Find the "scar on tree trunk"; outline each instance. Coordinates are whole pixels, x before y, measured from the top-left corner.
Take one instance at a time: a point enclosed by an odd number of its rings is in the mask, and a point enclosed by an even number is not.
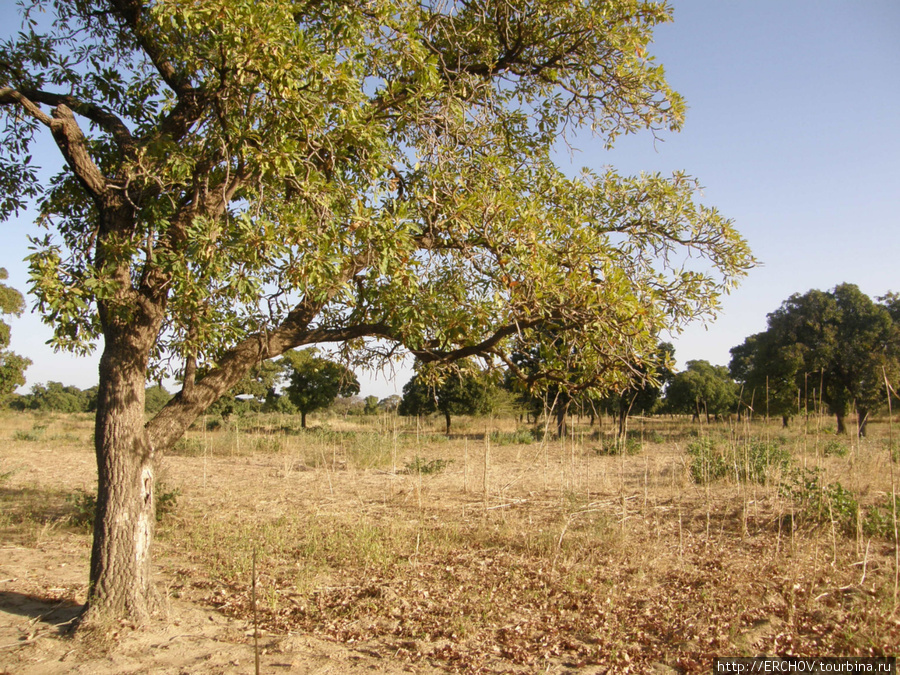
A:
[[[90,571],[90,583],[83,621],[89,624],[101,622],[107,617],[123,617],[138,623],[146,621],[156,610],[158,597],[151,580],[151,551],[155,522],[155,454],[144,425],[144,398],[147,351],[132,340],[108,336],[100,364],[100,381],[95,428],[95,448],[98,470],[98,490]]]

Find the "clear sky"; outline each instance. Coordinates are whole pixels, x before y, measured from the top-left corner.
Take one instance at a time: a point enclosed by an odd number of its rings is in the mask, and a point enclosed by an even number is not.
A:
[[[687,99],[689,110],[683,131],[655,143],[648,133],[621,139],[611,152],[589,138],[579,139],[573,166],[614,167],[622,173],[685,170],[706,186],[701,200],[733,219],[762,263],[726,301],[716,322],[690,328],[675,340],[677,360],[704,359],[727,366],[730,348],[765,328],[767,315],[792,294],[815,288],[827,290],[842,282],[855,283],[873,298],[900,287],[900,0],[674,0],[675,22],[658,28],[651,51],[666,68],[670,83]],[[33,314],[12,320],[12,349],[35,361],[26,374],[29,384],[53,380],[84,387],[96,384],[97,359],[52,353],[44,344],[50,333]],[[24,291],[27,285],[25,233],[33,230],[29,215],[2,225],[0,265],[10,270],[10,284]],[[398,394],[408,373],[402,371],[396,381],[361,379],[363,396]],[[0,32],[17,28],[12,1],[1,0]]]

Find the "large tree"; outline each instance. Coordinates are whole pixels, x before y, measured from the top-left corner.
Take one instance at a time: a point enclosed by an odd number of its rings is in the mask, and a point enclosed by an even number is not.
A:
[[[893,318],[896,313],[895,297],[891,294],[882,299],[884,304],[875,303],[855,285],[844,283],[829,291],[811,290],[804,294],[794,294],[768,316],[767,330],[750,338],[742,345],[732,350],[732,371],[761,397],[767,382],[771,400],[782,414],[796,409],[795,401],[823,402],[836,417],[838,433],[846,433],[846,415],[854,408],[857,413],[859,435],[864,435],[869,414],[885,402],[885,375],[894,380],[900,372],[900,327]]]
[[[662,397],[663,390],[674,379],[674,346],[667,342],[662,342],[648,360],[633,364],[633,377],[624,388],[612,390],[600,400],[600,405],[612,413],[617,423],[617,438],[625,438],[629,415],[635,413],[644,415],[654,412],[657,408]]]
[[[612,171],[566,176],[554,162],[556,142],[582,127],[609,143],[625,132],[679,128],[685,107],[647,51],[654,26],[671,18],[668,6],[643,0],[525,0],[316,2],[273,0],[23,0],[23,30],[0,43],[0,109],[7,122],[0,145],[0,218],[36,198],[45,235],[35,238],[31,285],[58,347],[84,353],[103,340],[95,438],[99,478],[87,617],[105,613],[140,620],[150,611],[155,461],[205,409],[259,363],[302,345],[339,342],[350,362],[391,359],[401,347],[429,362],[473,356],[508,360],[511,340],[548,327],[579,346],[582,360],[615,371],[650,349],[659,330],[714,313],[720,296],[753,264],[745,242],[718,212],[695,203],[696,182],[687,175],[623,177]],[[143,413],[145,381],[155,367],[170,368],[184,384],[170,402],[146,424]],[[56,177],[42,183],[31,162],[31,145],[42,132],[50,135],[62,160]]]
[[[0,320],[0,402],[14,391],[17,387],[25,384],[24,372],[31,363],[30,359],[21,356],[7,349],[10,345],[11,335],[11,327],[4,321]],[[6,284],[0,283],[0,315],[10,315],[19,316],[24,308],[24,298],[20,292]],[[0,281],[8,279],[8,271],[4,268],[0,268]]]
[[[285,370],[287,381],[285,392],[291,402],[301,414],[301,428],[307,428],[307,413],[330,406],[340,396],[345,398],[359,394],[360,386],[355,374],[344,365],[317,355],[315,349],[289,351],[281,360]]]
[[[675,374],[667,388],[665,398],[666,406],[670,411],[691,414],[695,422],[700,420],[701,415],[705,415],[708,423],[710,418],[736,411],[738,404],[738,388],[726,367],[712,364],[705,360],[693,360],[687,362],[685,370]]]
[[[729,365],[729,374],[741,384],[741,404],[750,414],[775,415],[781,416],[783,427],[787,428],[792,417],[800,412],[800,406],[803,401],[803,388],[798,385],[798,380],[802,378],[803,368],[802,347],[796,343],[786,342],[771,330],[749,336],[742,344],[731,349],[732,358]]]
[[[444,417],[446,435],[450,434],[452,415],[472,415],[489,412],[492,395],[496,388],[490,373],[479,371],[473,363],[464,361],[450,372],[432,374],[417,372],[403,388],[403,395],[396,412],[402,416],[417,416],[440,412]]]

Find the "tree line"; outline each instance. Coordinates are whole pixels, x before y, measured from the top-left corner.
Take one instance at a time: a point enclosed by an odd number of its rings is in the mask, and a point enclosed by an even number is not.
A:
[[[728,367],[701,360],[690,360],[682,372],[674,372],[674,346],[662,341],[650,360],[634,364],[632,377],[623,387],[574,394],[560,387],[533,389],[507,370],[481,369],[474,360],[464,360],[445,372],[435,372],[419,361],[401,396],[358,398],[359,382],[351,369],[319,354],[314,348],[290,351],[278,360],[263,362],[207,410],[211,414],[228,415],[252,412],[276,412],[300,415],[303,429],[309,413],[337,406],[344,412],[367,415],[395,411],[402,416],[442,415],[449,435],[453,416],[511,413],[536,421],[543,416],[555,418],[558,435],[565,435],[565,420],[571,413],[594,418],[602,413],[614,417],[617,435],[624,436],[630,415],[683,414],[708,421],[732,414],[780,417],[785,428],[800,413],[825,410],[835,416],[837,433],[846,433],[848,413],[857,413],[857,434],[865,435],[868,420],[887,403],[887,393],[900,375],[900,295],[892,292],[874,301],[852,284],[842,284],[827,292],[816,290],[793,295],[768,316],[768,327],[732,349]],[[53,381],[33,386],[29,394],[7,396],[7,406],[18,411],[95,412],[98,388],[81,389]],[[157,413],[173,396],[160,385],[153,385],[145,391],[145,412]],[[517,355],[520,366],[541,356],[535,352]],[[18,376],[12,383],[25,382]]]

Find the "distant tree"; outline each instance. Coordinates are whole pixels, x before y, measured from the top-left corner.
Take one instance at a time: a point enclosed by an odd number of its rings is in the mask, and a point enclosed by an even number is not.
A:
[[[624,390],[612,393],[602,398],[600,404],[612,413],[617,422],[617,436],[621,438],[626,435],[628,417],[632,414],[646,415],[655,411],[662,397],[662,391],[673,379],[675,374],[673,369],[674,347],[671,343],[662,341],[650,360],[633,364],[633,379]]]
[[[145,392],[145,411],[153,416],[166,405],[172,396],[163,386],[158,384],[147,388]]]
[[[704,360],[693,360],[688,362],[685,370],[675,374],[666,390],[665,400],[667,409],[673,412],[690,413],[695,421],[699,420],[701,415],[705,415],[708,423],[711,416],[717,416],[736,410],[738,401],[738,389],[736,383],[732,380],[726,367],[713,365]]]
[[[375,415],[379,413],[379,400],[377,396],[370,395],[365,397],[364,402],[364,411],[363,411],[365,415]]]
[[[87,412],[92,402],[92,390],[82,390],[74,386],[68,385],[53,381],[49,381],[45,384],[37,383],[32,386],[30,393],[22,397],[18,402],[23,409],[53,412],[72,413]]]
[[[403,388],[403,395],[398,407],[398,413],[403,416],[417,416],[439,412],[444,416],[446,433],[450,434],[452,415],[472,415],[487,412],[490,408],[490,394],[494,386],[489,376],[469,362],[463,362],[460,367],[448,373],[433,378],[431,373],[418,372]]]
[[[751,413],[780,416],[783,427],[787,428],[792,417],[799,413],[803,390],[797,385],[804,371],[802,348],[798,343],[786,343],[772,330],[749,336],[743,344],[731,349],[732,358],[729,367],[730,376],[742,384],[740,405]]]
[[[817,396],[836,417],[838,433],[846,433],[846,416],[852,408],[857,412],[859,434],[864,435],[869,414],[885,401],[884,375],[895,380],[900,370],[900,330],[893,317],[900,313],[896,295],[890,294],[882,299],[883,304],[875,303],[855,285],[844,283],[827,292],[816,290],[793,295],[768,316],[768,328],[764,333],[753,336],[733,353],[733,371],[744,376],[759,390],[766,375],[775,384],[773,397],[778,408],[789,410],[788,396],[800,391],[799,397],[814,400]]]
[[[31,363],[30,359],[20,356],[6,349],[10,345],[11,333],[11,326],[0,319],[0,401],[13,392],[17,387],[25,384],[24,372]],[[0,283],[0,315],[10,315],[19,316],[24,309],[24,299],[21,293],[9,286]],[[0,281],[8,279],[8,274],[6,268],[0,268]]]
[[[316,349],[310,349],[289,351],[281,360],[288,372],[288,384],[285,391],[291,402],[301,414],[301,428],[307,428],[307,413],[330,406],[338,396],[345,397],[353,396],[359,393],[360,387],[355,374],[343,365],[316,355]]]
[[[379,400],[378,407],[385,412],[391,413],[396,412],[402,399],[400,395],[395,394]]]

